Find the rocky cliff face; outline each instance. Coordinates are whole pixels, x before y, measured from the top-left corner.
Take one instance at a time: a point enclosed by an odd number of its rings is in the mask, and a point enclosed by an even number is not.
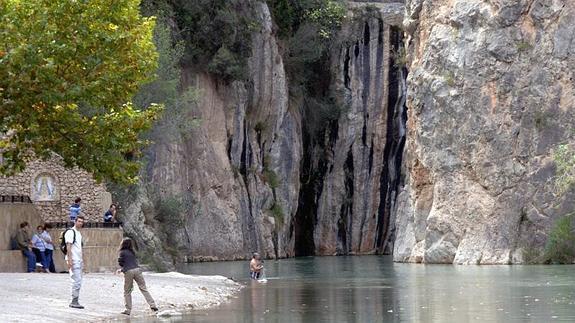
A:
[[[399,178],[399,170],[404,139],[405,111],[405,95],[404,69],[398,59],[402,49],[403,37],[399,28],[403,12],[403,5],[396,3],[386,5],[354,6],[348,17],[348,22],[341,31],[342,45],[335,48],[332,53],[332,89],[342,101],[342,114],[326,131],[324,141],[319,145],[305,147],[306,158],[311,160],[309,172],[315,175],[302,180],[303,186],[298,219],[309,217],[314,220],[303,221],[294,229],[307,233],[297,241],[296,252],[303,254],[330,255],[343,254],[363,254],[390,252],[392,212]]]
[[[262,2],[250,1],[259,28],[253,32],[248,81],[227,83],[191,69],[185,69],[181,87],[198,89],[199,101],[186,107],[185,118],[199,123],[176,137],[160,134],[150,152],[145,177],[147,182],[137,188],[133,202],[124,213],[126,231],[152,250],[165,249],[177,261],[209,259],[245,259],[255,250],[270,258],[309,255],[392,253],[396,261],[471,264],[520,263],[526,250],[541,248],[555,219],[573,209],[573,194],[557,197],[552,192],[555,168],[552,156],[556,144],[573,140],[574,103],[573,68],[575,64],[575,4],[566,0],[409,0],[404,3],[387,1],[349,2],[349,16],[331,50],[325,90],[334,94],[341,113],[313,134],[306,125],[310,120],[301,104],[304,99],[290,96],[288,79],[268,7]],[[184,204],[174,209],[165,202],[176,196]]]
[[[567,0],[464,0],[434,1],[412,0],[406,2],[406,26],[410,75],[408,79],[408,134],[406,156],[407,181],[398,202],[394,254],[395,261],[470,264],[498,264],[517,263],[523,261],[523,251],[543,246],[553,220],[573,209],[572,194],[561,198],[552,195],[554,170],[552,152],[556,144],[573,140],[574,102],[573,67],[575,63],[575,3]]]
[[[391,212],[390,196],[396,192],[403,138],[391,135],[390,128],[399,129],[404,123],[404,68],[393,60],[402,45],[402,34],[398,27],[402,22],[403,4],[380,4],[367,10],[360,4],[350,7],[351,19],[346,23],[340,36],[341,44],[332,51],[329,91],[336,93],[343,109],[343,115],[323,130],[321,139],[312,141],[302,125],[302,100],[288,96],[288,82],[268,7],[262,2],[249,2],[261,28],[252,34],[252,54],[249,60],[249,81],[228,84],[205,74],[184,70],[182,88],[198,88],[199,102],[187,106],[184,116],[199,123],[183,135],[172,137],[165,134],[159,136],[150,151],[145,177],[147,183],[138,187],[133,203],[124,212],[125,230],[153,251],[162,246],[179,261],[192,260],[245,259],[254,251],[259,251],[266,257],[286,257],[308,254],[325,255],[389,251]],[[157,203],[174,197],[183,200],[185,205],[167,218],[164,213],[169,210]],[[390,185],[388,180],[391,176],[395,181]]]
[[[182,88],[196,88],[199,102],[188,105],[184,116],[189,120],[198,120],[197,124],[189,128],[187,133],[168,139],[159,139],[151,149],[146,177],[148,184],[139,193],[147,207],[134,207],[125,213],[126,220],[136,226],[131,232],[135,236],[151,230],[181,256],[190,259],[243,259],[250,256],[252,251],[260,251],[266,257],[293,257],[293,238],[288,229],[297,201],[299,189],[299,164],[301,153],[301,122],[298,112],[289,109],[287,81],[276,41],[272,34],[272,23],[268,7],[262,3],[255,3],[254,11],[262,29],[252,35],[253,54],[249,60],[250,83],[236,82],[229,84],[202,73],[188,69],[184,71]],[[175,198],[183,202],[184,206],[176,209],[178,221],[162,221],[162,208],[152,202]],[[148,221],[139,220],[147,212]],[[172,223],[170,232],[166,232],[167,225]]]

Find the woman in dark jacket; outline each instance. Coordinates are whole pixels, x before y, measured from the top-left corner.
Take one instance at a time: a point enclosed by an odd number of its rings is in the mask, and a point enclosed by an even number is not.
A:
[[[124,273],[124,289],[125,309],[122,314],[130,315],[132,307],[132,302],[131,293],[133,289],[133,282],[136,281],[140,290],[145,298],[151,309],[156,312],[158,309],[152,297],[148,291],[145,282],[142,272],[138,265],[133,246],[133,241],[129,238],[124,238],[120,246],[118,262],[121,268],[120,270]]]

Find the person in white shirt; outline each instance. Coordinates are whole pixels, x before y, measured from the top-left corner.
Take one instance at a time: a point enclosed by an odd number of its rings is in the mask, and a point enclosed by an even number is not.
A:
[[[82,236],[80,230],[83,226],[84,222],[84,217],[80,215],[75,219],[75,224],[73,228],[67,230],[64,235],[64,240],[66,244],[66,255],[65,259],[67,264],[72,282],[72,300],[69,306],[73,308],[83,309],[85,307],[79,304],[79,296],[82,283],[83,260],[82,251]]]

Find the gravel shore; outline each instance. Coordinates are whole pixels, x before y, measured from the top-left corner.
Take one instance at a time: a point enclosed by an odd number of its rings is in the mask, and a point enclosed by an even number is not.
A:
[[[24,273],[1,273],[0,278],[0,298],[4,300],[0,312],[0,322],[29,322],[33,321],[46,322],[97,322],[126,319],[128,317],[119,313],[123,310],[123,276],[111,274],[85,274],[80,295],[80,302],[86,309],[73,309],[68,307],[70,300],[70,277],[66,274]],[[221,276],[208,276],[188,275],[173,273],[144,273],[147,287],[160,309],[157,315],[168,316],[194,309],[203,309],[216,306],[226,301],[240,289],[241,285]],[[139,290],[134,283],[132,318],[156,315],[149,308]]]

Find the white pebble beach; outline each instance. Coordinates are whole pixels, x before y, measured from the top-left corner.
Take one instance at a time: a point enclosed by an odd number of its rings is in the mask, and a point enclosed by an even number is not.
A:
[[[79,300],[86,309],[73,309],[68,306],[71,299],[69,274],[25,273],[0,273],[0,298],[4,300],[0,312],[0,322],[29,322],[33,321],[44,322],[96,322],[126,319],[126,315],[120,314],[124,310],[123,293],[123,276],[114,274],[85,274]],[[146,284],[159,309],[158,315],[172,315],[176,313],[185,313],[195,309],[204,309],[217,306],[226,301],[241,289],[241,285],[223,276],[186,275],[174,272],[168,273],[144,273]],[[140,318],[156,315],[149,308],[134,282],[133,299],[133,306],[131,318]]]

